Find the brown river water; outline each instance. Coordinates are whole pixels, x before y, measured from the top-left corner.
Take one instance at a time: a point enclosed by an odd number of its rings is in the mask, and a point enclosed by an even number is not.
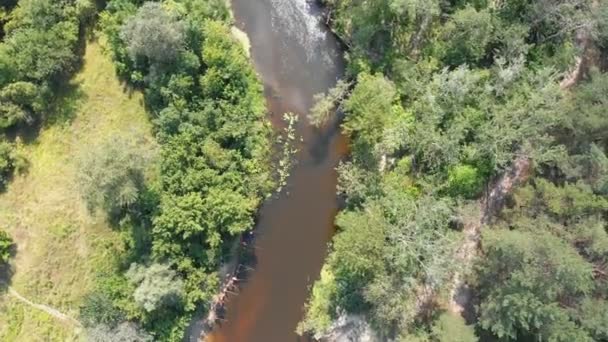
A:
[[[340,134],[337,121],[320,131],[309,124],[306,115],[313,104],[313,95],[325,91],[334,85],[343,73],[342,50],[335,38],[325,27],[320,8],[314,1],[300,0],[231,0],[237,26],[249,35],[253,62],[264,83],[271,121],[277,130],[283,129],[282,114],[291,111],[300,117],[295,131],[303,139],[295,156],[296,162],[288,180],[288,184],[279,195],[267,200],[260,210],[255,235],[255,266],[241,286],[238,294],[229,296],[224,319],[206,339],[212,342],[286,342],[309,340],[295,334],[294,330],[303,315],[303,307],[312,285],[319,275],[327,250],[327,245],[334,231],[333,223],[339,204],[336,194],[336,165],[347,153],[347,140]]]

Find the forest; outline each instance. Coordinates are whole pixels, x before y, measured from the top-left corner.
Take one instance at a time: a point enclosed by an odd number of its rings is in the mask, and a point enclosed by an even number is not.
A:
[[[490,0],[377,0],[371,1],[325,0],[330,25],[347,47],[348,79],[320,97],[311,114],[312,122],[322,126],[330,106],[337,106],[344,114],[343,131],[351,138],[352,157],[340,165],[338,190],[346,204],[336,218],[337,232],[319,280],[314,285],[299,332],[321,337],[334,336],[346,318],[364,321],[380,340],[419,341],[608,341],[608,236],[606,224],[608,204],[608,116],[606,110],[608,75],[604,73],[608,39],[608,4],[589,0]]]
[[[339,114],[342,133],[348,137],[350,154],[338,167],[337,194],[343,204],[335,219],[336,231],[318,279],[313,284],[296,333],[331,340],[345,331],[344,322],[354,322],[378,341],[428,342],[519,341],[608,341],[608,63],[608,3],[600,0],[321,0],[328,24],[345,49],[346,76],[324,94],[317,94],[307,121],[321,129]],[[222,267],[234,259],[243,234],[253,231],[259,207],[278,189],[288,188],[289,173],[274,164],[290,164],[290,146],[282,146],[269,121],[263,86],[246,50],[231,30],[236,21],[226,0],[7,0],[0,3],[0,341],[182,341],[192,320],[212,310],[222,282]],[[289,130],[298,120],[291,113]]]
[[[54,129],[84,134],[88,146],[75,156],[70,188],[76,188],[77,205],[82,201],[87,223],[109,225],[102,232],[112,239],[95,240],[96,228],[81,237],[89,247],[101,253],[93,256],[101,259],[83,274],[73,273],[69,286],[78,287],[74,278],[87,275],[86,291],[72,301],[79,306],[74,320],[84,329],[81,336],[90,341],[181,341],[187,326],[195,313],[207,310],[219,286],[218,266],[231,257],[230,252],[242,233],[252,228],[258,206],[274,189],[278,175],[272,170],[270,156],[273,134],[268,122],[262,88],[244,49],[230,33],[232,18],[225,1],[184,0],[157,2],[130,0],[91,1],[85,0],[20,0],[4,2],[1,9],[2,39],[0,46],[0,187],[9,194],[38,171],[37,148]],[[132,131],[133,117],[124,122],[126,129],[109,131],[103,139],[94,134],[101,123],[89,117],[64,118],[70,106],[93,106],[96,98],[109,90],[101,88],[72,104],[68,103],[74,87],[86,88],[88,78],[75,85],[71,79],[85,73],[92,58],[90,50],[99,45],[110,59],[115,74],[105,75],[117,89],[127,89],[132,94],[143,94],[135,111],[146,111],[152,134]],[[8,313],[0,334],[9,340],[28,340],[28,333],[46,340],[73,340],[69,333],[62,337],[52,326],[23,331],[24,312],[10,302],[1,306]],[[0,263],[5,264],[16,254],[17,273],[23,259],[19,238],[19,227],[2,227],[0,234]],[[67,223],[60,233],[70,238],[78,229]],[[2,275],[2,291],[6,290],[11,280]],[[63,298],[58,298],[58,306],[72,308]],[[106,99],[93,110],[101,111],[108,103]],[[12,286],[7,293],[20,298]],[[2,207],[2,212],[9,217],[10,209]],[[7,226],[12,221],[3,219],[0,223]],[[115,111],[128,111],[118,105]]]

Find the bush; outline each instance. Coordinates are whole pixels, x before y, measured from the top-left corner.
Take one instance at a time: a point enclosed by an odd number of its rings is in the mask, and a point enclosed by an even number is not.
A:
[[[14,149],[13,145],[5,141],[0,140],[0,190],[5,188],[15,168],[15,163],[16,159],[14,153]]]
[[[11,254],[11,248],[13,244],[13,242],[11,238],[8,234],[7,232],[3,231],[0,230],[0,263],[6,263],[9,261]]]
[[[90,327],[96,326],[102,324],[109,327],[114,328],[118,323],[124,319],[123,315],[108,296],[102,293],[95,292],[90,294],[85,298],[80,310],[80,314],[81,320],[85,326]]]
[[[125,322],[114,328],[102,324],[93,328],[88,331],[88,342],[94,342],[149,342],[153,341],[152,336],[143,331],[136,325],[130,322]]]
[[[484,183],[485,179],[481,177],[477,169],[472,166],[464,164],[459,164],[449,170],[448,175],[448,184],[449,192],[456,196],[462,196],[466,198],[475,198],[480,191]]]

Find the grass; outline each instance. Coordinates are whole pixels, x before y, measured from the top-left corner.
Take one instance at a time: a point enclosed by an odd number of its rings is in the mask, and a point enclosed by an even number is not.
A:
[[[77,319],[81,300],[93,287],[97,270],[110,267],[111,256],[123,248],[119,232],[111,230],[103,215],[91,215],[81,199],[79,190],[75,184],[76,158],[83,149],[117,135],[125,135],[137,138],[144,144],[154,146],[149,120],[143,106],[143,96],[137,92],[129,94],[116,77],[112,63],[99,42],[89,42],[87,46],[82,67],[58,100],[62,109],[53,122],[45,126],[34,141],[21,147],[30,164],[27,174],[15,176],[5,193],[0,195],[0,226],[8,231],[17,244],[17,253],[13,262],[14,274],[11,280],[13,288],[33,302],[51,306]],[[69,323],[59,321],[6,295],[0,296],[0,341],[77,341],[82,332]]]

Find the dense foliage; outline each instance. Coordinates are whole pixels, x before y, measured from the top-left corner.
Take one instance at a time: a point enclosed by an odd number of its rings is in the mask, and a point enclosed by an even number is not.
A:
[[[93,3],[86,1],[21,0],[8,16],[10,19],[4,24],[3,29],[5,35],[0,46],[0,128],[5,128],[21,123],[30,123],[49,110],[57,83],[74,71],[78,58],[76,50],[80,34],[80,27],[94,9]]]
[[[299,332],[327,333],[340,315],[362,314],[382,339],[394,338],[405,341],[473,341],[478,340],[597,341],[606,339],[607,316],[601,312],[608,304],[606,205],[608,167],[605,93],[608,77],[597,71],[584,74],[582,84],[568,91],[558,84],[573,67],[576,56],[597,46],[603,54],[607,5],[589,0],[519,1],[326,0],[333,28],[348,46],[348,72],[354,84],[346,91],[343,84],[319,99],[312,118],[326,119],[329,108],[336,103],[346,113],[342,129],[351,138],[352,158],[340,166],[338,191],[346,197],[346,207],[336,218],[338,229],[320,279],[316,282]],[[480,255],[472,269],[458,263],[457,248],[463,244],[463,230],[484,215],[476,203],[517,158],[524,156],[534,163],[530,181],[509,197],[501,214],[482,228]],[[466,314],[477,322],[470,327],[450,311],[449,296],[454,274],[463,270],[479,305]]]
[[[160,147],[158,155],[158,179],[149,179],[142,173],[151,153],[140,150],[130,142],[117,139],[83,153],[80,181],[85,190],[83,196],[92,207],[106,210],[126,234],[128,250],[115,258],[116,268],[113,274],[100,274],[97,290],[88,297],[81,309],[82,318],[92,338],[175,341],[181,340],[189,320],[197,308],[206,308],[219,288],[218,266],[227,259],[230,245],[254,224],[254,215],[262,199],[272,190],[274,177],[270,174],[270,126],[265,120],[265,106],[261,86],[242,47],[231,35],[229,25],[230,16],[224,1],[187,0],[156,2],[112,0],[100,15],[100,23],[119,74],[131,87],[142,88]]]
[[[0,162],[0,191],[6,186],[7,181],[19,163],[23,165],[23,159],[18,156],[14,145],[4,141],[7,131],[17,126],[27,126],[45,119],[51,119],[55,112],[54,99],[60,88],[60,84],[74,72],[79,61],[78,46],[81,40],[84,25],[96,10],[94,4],[88,0],[67,0],[58,2],[50,0],[22,0],[20,1],[4,1],[0,6]]]

